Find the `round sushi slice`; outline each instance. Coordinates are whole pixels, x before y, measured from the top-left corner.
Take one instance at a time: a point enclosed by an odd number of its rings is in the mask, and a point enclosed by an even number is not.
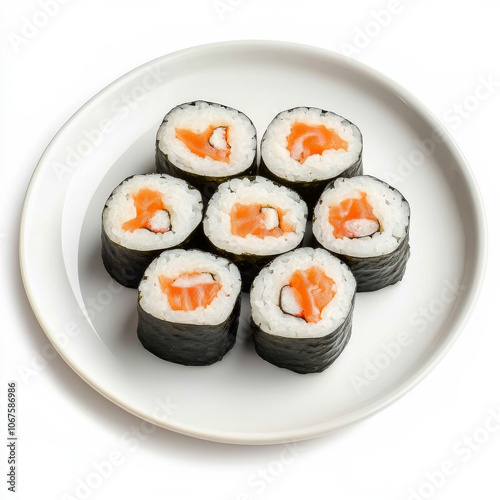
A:
[[[277,258],[260,272],[253,284],[250,295],[253,335],[256,351],[265,360],[277,366],[303,374],[323,371],[331,365],[344,349],[351,335],[352,318],[356,288],[356,281],[348,267],[341,261],[323,249],[301,248]]]
[[[347,179],[343,178],[335,180],[324,192],[315,207],[313,221],[313,234],[320,245],[346,262],[350,267],[356,278],[358,291],[373,291],[399,282],[403,277],[410,254],[409,239],[410,207],[408,203],[399,191],[373,176],[358,176]]]
[[[298,107],[279,113],[267,128],[261,143],[261,160],[259,170],[260,174],[294,189],[300,194],[307,203],[311,212],[322,191],[331,180],[339,176],[349,177],[363,174],[362,159],[362,151],[363,145],[361,132],[353,123],[335,113],[312,107]]]
[[[241,281],[239,272],[236,266],[225,259],[200,250],[169,250],[164,252],[152,262],[146,270],[138,290],[138,337],[145,348],[156,356],[169,361],[185,365],[210,365],[220,360],[234,346],[239,319],[241,294]]]
[[[147,174],[130,176],[114,190],[108,199],[103,210],[101,238],[103,263],[109,274],[122,285],[136,289],[147,267],[164,249],[184,247],[190,243],[202,219],[203,205],[200,193],[184,181],[165,174]]]
[[[200,190],[205,198],[209,199],[219,184],[225,180],[237,176],[255,174],[257,169],[257,143],[255,126],[247,116],[238,110],[219,104],[202,101],[196,101],[177,106],[166,115],[157,133],[156,152],[156,161],[157,171],[167,173],[184,179]]]
[[[257,176],[233,179],[221,184],[209,202],[203,225],[204,232],[209,242],[210,248],[213,252],[231,259],[237,264],[242,275],[243,291],[249,291],[252,281],[261,269],[276,256],[294,249],[300,245],[304,237],[307,218],[307,206],[297,193],[262,177]]]

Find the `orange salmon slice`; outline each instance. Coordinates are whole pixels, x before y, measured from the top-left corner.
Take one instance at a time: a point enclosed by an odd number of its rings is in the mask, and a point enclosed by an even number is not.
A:
[[[261,238],[268,236],[279,237],[285,233],[293,231],[293,227],[283,220],[284,212],[280,209],[273,207],[256,204],[247,205],[235,203],[232,208],[230,213],[231,225],[231,231],[233,235],[245,238],[247,235],[254,235]]]
[[[367,194],[364,192],[360,192],[361,198],[350,198],[343,200],[340,204],[329,207],[329,221],[333,228],[333,235],[337,238],[356,238],[370,235],[380,230],[380,225],[378,219],[374,216],[372,207],[367,200]]]
[[[326,128],[324,125],[311,125],[300,122],[295,122],[291,128],[291,132],[287,137],[287,149],[289,150],[291,157],[302,164],[306,161],[308,157],[316,154],[321,155],[325,150],[334,149],[343,149],[347,151],[348,146],[348,142],[342,139],[334,130]]]
[[[288,285],[284,286],[281,291],[280,298],[280,307],[285,313],[302,318],[309,323],[318,323],[321,319],[321,314],[324,308],[328,305],[335,295],[335,292],[331,289],[335,284],[334,280],[327,276],[323,270],[316,266],[313,266],[306,270],[296,270],[293,274]]]
[[[214,160],[222,162],[229,163],[230,149],[228,138],[228,126],[209,126],[204,132],[198,133],[188,129],[175,129],[176,138],[180,140],[189,148],[191,152],[203,158],[208,156]]]
[[[176,311],[192,311],[200,307],[205,308],[209,306],[218,293],[221,288],[221,284],[209,273],[198,273],[185,273],[174,279],[168,278],[162,274],[158,277],[161,289],[166,296],[171,308]]]
[[[126,231],[134,232],[136,229],[144,228],[157,233],[164,233],[170,230],[170,215],[163,202],[162,195],[159,191],[152,190],[148,188],[142,188],[136,193],[132,194],[136,211],[136,217],[122,224],[122,228]]]

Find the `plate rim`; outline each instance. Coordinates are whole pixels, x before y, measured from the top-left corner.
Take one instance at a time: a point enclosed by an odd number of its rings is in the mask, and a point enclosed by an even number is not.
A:
[[[76,110],[56,133],[43,152],[30,178],[23,203],[19,235],[19,258],[22,281],[31,307],[43,331],[57,352],[73,371],[102,396],[133,415],[166,429],[200,439],[227,444],[264,445],[285,443],[310,439],[328,434],[338,429],[373,416],[394,403],[418,385],[440,362],[450,350],[466,326],[475,308],[481,291],[487,265],[487,222],[483,200],[473,172],[463,153],[450,133],[430,110],[411,92],[388,76],[366,64],[331,50],[310,45],[286,41],[249,39],[225,41],[198,45],[172,52],[146,62],[132,69],[110,83]],[[71,357],[55,340],[53,333],[45,322],[43,312],[39,309],[29,282],[26,265],[29,251],[25,242],[25,226],[30,198],[38,177],[43,170],[45,159],[64,137],[69,128],[92,106],[114,89],[117,84],[124,82],[145,68],[203,51],[215,51],[246,47],[260,48],[271,47],[276,50],[292,50],[326,58],[337,64],[350,65],[360,72],[365,73],[396,95],[434,127],[439,129],[445,142],[460,168],[470,192],[477,230],[475,269],[461,310],[453,314],[456,324],[448,328],[447,341],[431,354],[413,375],[388,394],[344,416],[306,427],[291,431],[244,434],[236,432],[218,432],[158,419],[126,404],[95,381],[71,362]]]

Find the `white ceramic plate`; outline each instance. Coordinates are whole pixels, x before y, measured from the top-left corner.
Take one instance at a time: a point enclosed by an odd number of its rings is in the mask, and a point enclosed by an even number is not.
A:
[[[485,263],[485,221],[478,189],[464,158],[433,116],[411,94],[377,72],[326,50],[286,43],[250,41],[207,45],[171,54],[137,68],[102,90],[67,122],[48,147],[36,169],[26,196],[21,231],[20,259],[26,290],[33,308],[46,334],[68,364],[97,391],[128,411],[158,425],[188,435],[221,442],[259,444],[293,441],[321,435],[379,411],[409,390],[427,374],[445,354],[465,324],[478,293]],[[130,174],[154,171],[154,136],[164,114],[177,104],[197,99],[220,102],[239,109],[252,118],[261,136],[270,120],[281,110],[305,104],[335,111],[357,124],[364,135],[364,172],[391,181],[408,198],[412,211],[410,239],[412,253],[403,282],[381,291],[358,295],[351,340],[341,357],[325,373],[303,376],[265,363],[254,351],[248,328],[248,306],[246,297],[237,344],[221,362],[209,367],[185,367],[162,361],[143,349],[136,336],[136,293],[114,283],[105,271],[100,258],[100,214],[106,199],[114,187]],[[436,138],[435,131],[441,131],[442,139]]]

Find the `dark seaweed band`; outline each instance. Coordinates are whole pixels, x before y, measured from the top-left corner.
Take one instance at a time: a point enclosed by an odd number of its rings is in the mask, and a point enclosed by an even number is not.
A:
[[[158,357],[165,360],[183,365],[196,366],[210,365],[221,360],[228,351],[234,346],[238,327],[241,303],[241,294],[240,292],[233,309],[227,319],[219,325],[194,325],[169,322],[158,318],[145,311],[141,306],[139,296],[138,309],[138,325],[137,332],[139,340],[146,349]]]
[[[200,191],[205,202],[209,200],[215,192],[218,186],[222,183],[230,179],[237,177],[249,175],[255,175],[257,172],[257,162],[256,157],[250,167],[243,171],[235,174],[223,177],[219,177],[205,176],[186,171],[178,167],[169,160],[166,154],[161,151],[157,140],[156,153],[156,169],[157,173],[164,173],[185,180]]]
[[[205,249],[210,252],[225,258],[231,261],[237,266],[241,276],[243,292],[249,292],[252,284],[255,278],[263,268],[272,262],[276,257],[300,247],[304,238],[294,248],[281,253],[269,255],[256,255],[247,253],[237,254],[218,248],[206,236],[206,244]]]
[[[101,232],[101,252],[103,263],[107,271],[113,279],[122,285],[131,288],[137,288],[147,267],[164,249],[145,251],[135,250],[124,247],[110,240],[103,228]]]
[[[397,283],[402,280],[405,273],[407,262],[410,256],[409,235],[408,232],[396,249],[389,254],[372,257],[354,257],[330,252],[347,264],[350,268],[356,279],[358,292],[366,292],[375,291]]]
[[[252,331],[256,352],[265,360],[279,367],[288,369],[300,374],[315,373],[321,372],[331,366],[345,348],[350,338],[352,329],[352,318],[355,300],[353,295],[351,308],[345,320],[337,329],[323,337],[313,338],[293,338],[274,335],[263,331],[252,319]]]
[[[201,221],[185,240],[178,245],[171,247],[146,251],[130,249],[113,242],[107,235],[103,227],[101,233],[101,254],[104,266],[107,271],[113,279],[122,285],[129,288],[137,288],[149,264],[165,250],[184,249],[191,249],[201,238]]]
[[[357,161],[337,176],[321,180],[316,180],[308,182],[300,181],[292,181],[278,176],[269,169],[261,157],[258,174],[296,191],[304,200],[308,207],[310,220],[312,217],[314,207],[324,190],[332,180],[335,180],[340,177],[351,177],[363,175],[363,169],[361,156]]]

